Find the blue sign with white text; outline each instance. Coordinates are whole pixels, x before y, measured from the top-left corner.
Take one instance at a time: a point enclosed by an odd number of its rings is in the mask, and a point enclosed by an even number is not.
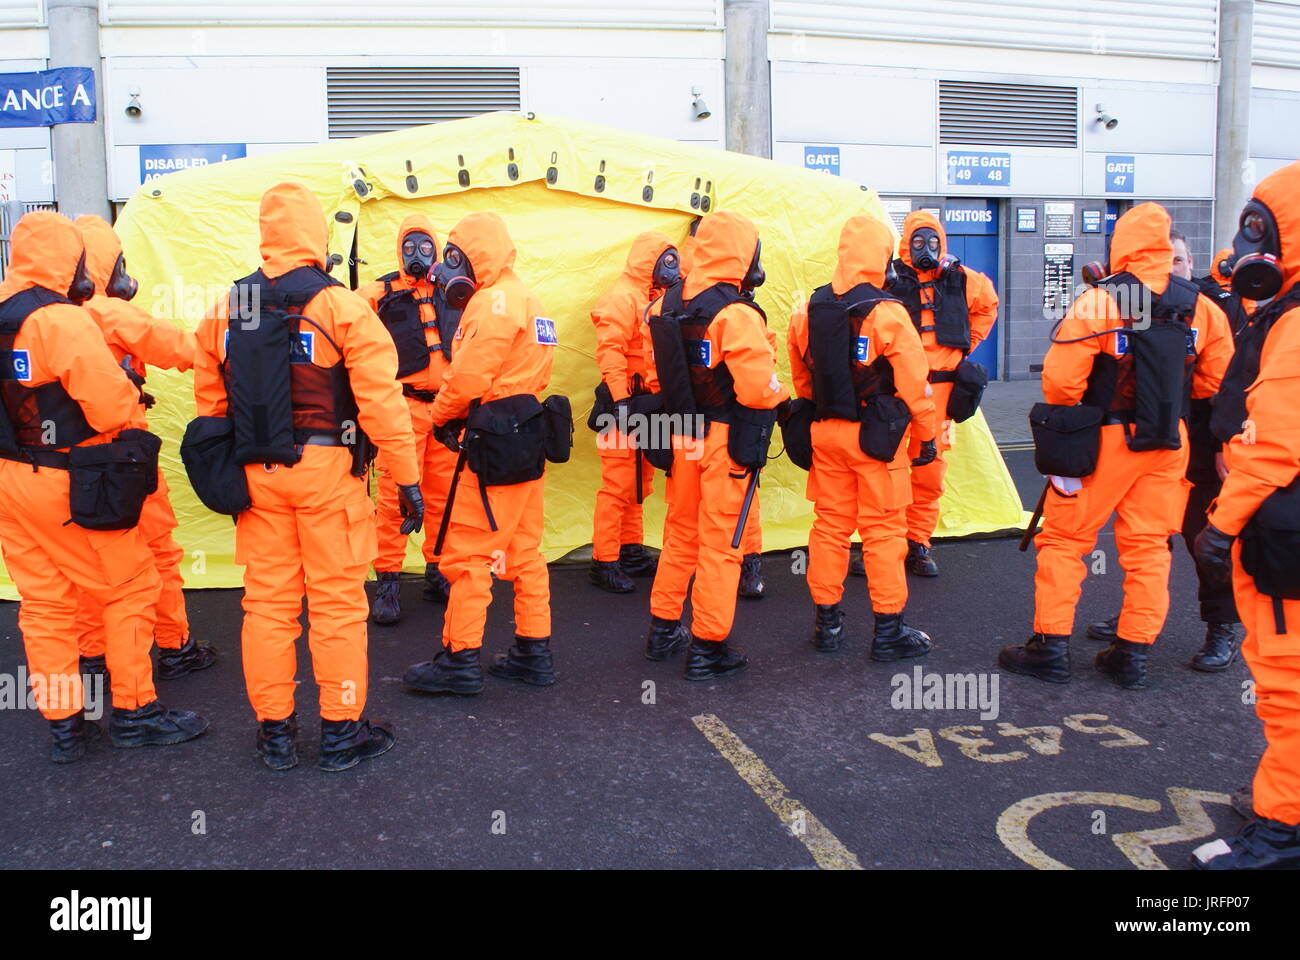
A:
[[[994,152],[948,151],[947,156],[948,183],[953,185],[968,186],[1011,186],[1011,157],[1010,153]]]
[[[836,146],[804,146],[804,165],[805,169],[828,173],[836,175],[840,175],[840,148]]]
[[[1105,192],[1121,192],[1134,193],[1135,163],[1135,156],[1106,155],[1105,159],[1106,183]]]
[[[142,184],[165,174],[181,170],[192,169],[231,159],[245,158],[246,154],[246,143],[216,143],[212,144],[156,144],[139,146],[140,178]]]
[[[997,235],[998,225],[996,217],[996,201],[977,199],[964,200],[958,199],[947,199],[942,209],[941,222],[947,235]]]
[[[41,127],[64,123],[88,123],[96,120],[95,86],[93,70],[87,67],[62,67],[43,71],[0,74],[0,128],[21,127]]]

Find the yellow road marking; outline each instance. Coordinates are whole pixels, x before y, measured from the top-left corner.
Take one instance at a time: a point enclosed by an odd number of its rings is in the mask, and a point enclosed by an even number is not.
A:
[[[1029,825],[1034,816],[1048,809],[1068,805],[1116,806],[1148,813],[1158,812],[1161,808],[1161,802],[1112,793],[1072,791],[1045,794],[1027,798],[1012,805],[999,816],[996,827],[997,836],[1011,852],[1028,864],[1039,870],[1068,870],[1072,868],[1048,855],[1028,838]]]
[[[786,787],[754,752],[714,714],[703,714],[693,718],[693,723],[732,765],[738,774],[755,792],[781,821],[803,844],[822,870],[859,870],[863,868],[855,855],[850,851],[803,805],[789,795]],[[802,824],[803,831],[791,830],[792,824]]]
[[[1232,798],[1222,793],[1175,787],[1169,787],[1167,793],[1180,822],[1171,826],[1141,831],[1117,834],[1112,837],[1113,843],[1141,870],[1168,870],[1168,865],[1152,850],[1154,846],[1188,841],[1212,836],[1217,828],[1204,809],[1204,804],[1211,803],[1229,805]]]

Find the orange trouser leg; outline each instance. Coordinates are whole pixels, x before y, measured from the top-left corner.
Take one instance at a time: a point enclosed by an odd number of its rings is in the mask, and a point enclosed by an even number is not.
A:
[[[1292,825],[1300,825],[1300,601],[1281,601],[1287,633],[1278,634],[1273,599],[1259,593],[1251,576],[1240,567],[1240,542],[1234,545],[1233,572],[1234,594],[1246,635],[1242,650],[1255,680],[1256,713],[1263,723],[1267,744],[1253,780],[1253,805],[1257,815]]]
[[[350,455],[343,448],[306,446],[299,464],[267,470],[260,465],[246,467],[253,506],[239,516],[236,532],[236,561],[245,565],[244,620],[242,634],[245,677],[250,700],[259,720],[282,719],[294,711],[296,659],[295,646],[304,593],[308,602],[310,646],[315,676],[320,688],[320,715],[327,720],[360,719],[367,696],[367,654],[365,574],[376,553],[373,506],[366,494],[364,480],[350,476]]]
[[[908,597],[903,563],[907,551],[905,509],[911,489],[905,460],[900,457],[890,466],[867,457],[858,446],[858,424],[836,419],[813,423],[813,462],[808,481],[808,497],[813,501],[815,517],[809,537],[808,585],[814,603],[824,605],[840,602],[848,566],[850,539],[855,529],[860,531],[872,608],[876,613],[891,614],[903,611]]]
[[[617,560],[620,546],[624,544],[639,544],[643,542],[643,509],[636,499],[637,456],[626,437],[620,435],[616,445],[600,450],[602,484],[596,495],[593,535],[593,559],[603,562]],[[641,463],[643,500],[652,494],[654,469],[642,456]]]
[[[650,609],[652,615],[663,619],[680,620],[692,577],[695,575],[699,548],[698,532],[701,492],[701,465],[698,446],[684,447],[679,439],[675,438],[672,470],[666,481],[665,490],[666,511],[661,552],[651,592]]]
[[[952,425],[946,420],[942,420],[936,440],[938,455],[934,461],[922,467],[909,467],[911,474],[911,502],[906,511],[907,539],[929,547],[940,516],[940,501],[944,491],[944,478],[947,472],[946,451],[951,448],[947,442]],[[935,405],[942,416],[946,410],[952,384],[932,384]],[[918,456],[922,438],[910,430],[907,448],[909,458]]]
[[[490,603],[493,573],[514,583],[516,634],[536,639],[550,636],[550,606],[549,573],[540,552],[545,478],[514,485],[488,488],[489,503],[498,530],[492,531],[483,506],[477,477],[468,469],[462,473],[439,568],[452,587],[443,627],[443,644],[453,651],[481,647]]]
[[[22,598],[18,618],[31,675],[47,679],[35,685],[37,704],[46,719],[63,719],[82,708],[76,628],[77,588],[86,591],[102,607],[107,640],[105,651],[115,708],[133,710],[156,699],[149,656],[154,627],[154,602],[160,582],[148,548],[137,528],[125,531],[93,531],[65,523],[68,513],[68,472],[47,468],[33,469],[9,460],[0,462],[0,538],[7,568]]]
[[[727,639],[733,623],[743,550],[731,545],[740,516],[749,478],[745,470],[732,460],[727,449],[728,426],[715,421],[705,441],[703,456],[700,462],[700,487],[697,573],[691,595],[693,616],[692,633],[702,640],[721,642]]]
[[[741,550],[743,554],[761,554],[763,550],[762,525],[760,500],[761,488],[756,488],[750,512],[747,518],[742,538]]]
[[[103,606],[84,590],[77,588],[75,592],[77,645],[81,656],[90,657],[104,655],[106,648],[107,636],[103,623]]]
[[[426,563],[437,563],[439,558],[434,552],[438,527],[441,521],[458,456],[432,437],[431,404],[408,397],[407,402],[413,421],[417,458],[422,470],[420,485],[426,508],[423,537],[422,552]],[[377,572],[398,572],[402,569],[406,552],[407,536],[400,534],[401,518],[396,485],[382,467],[378,472],[378,500],[377,519],[378,553],[374,565]]]
[[[1131,642],[1151,644],[1155,642],[1166,619],[1170,602],[1168,586],[1172,557],[1168,538],[1180,529],[1191,484],[1185,480],[1186,444],[1184,440],[1184,450],[1152,453],[1165,462],[1138,476],[1118,506],[1114,529],[1119,561],[1125,572],[1124,597],[1117,629],[1118,636]]]

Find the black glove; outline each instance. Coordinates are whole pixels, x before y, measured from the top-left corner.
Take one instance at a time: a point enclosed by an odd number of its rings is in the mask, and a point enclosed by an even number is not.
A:
[[[1228,535],[1208,522],[1194,542],[1194,554],[1197,565],[1206,576],[1213,581],[1221,583],[1229,580],[1232,568],[1231,551],[1235,537]]]
[[[465,420],[457,419],[433,428],[433,437],[454,453],[459,453],[461,449],[459,438],[462,429],[465,425]]]
[[[934,461],[937,457],[937,447],[935,439],[921,442],[919,455],[911,460],[912,467],[919,467],[924,466]]]
[[[780,402],[776,408],[777,416],[777,422],[782,425],[786,423],[791,415],[793,403],[792,398],[788,398]]]
[[[400,527],[400,534],[405,535],[420,531],[423,524],[425,506],[421,490],[418,484],[398,485],[398,500],[399,508],[403,521]]]
[[[142,390],[140,393],[141,402],[147,409],[151,409],[156,404],[156,398],[152,395]]]

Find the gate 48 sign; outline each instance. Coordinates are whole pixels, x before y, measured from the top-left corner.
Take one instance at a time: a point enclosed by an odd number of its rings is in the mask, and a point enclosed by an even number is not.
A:
[[[950,151],[947,154],[947,182],[952,185],[973,186],[1011,186],[1011,157],[1010,153],[991,152]]]

